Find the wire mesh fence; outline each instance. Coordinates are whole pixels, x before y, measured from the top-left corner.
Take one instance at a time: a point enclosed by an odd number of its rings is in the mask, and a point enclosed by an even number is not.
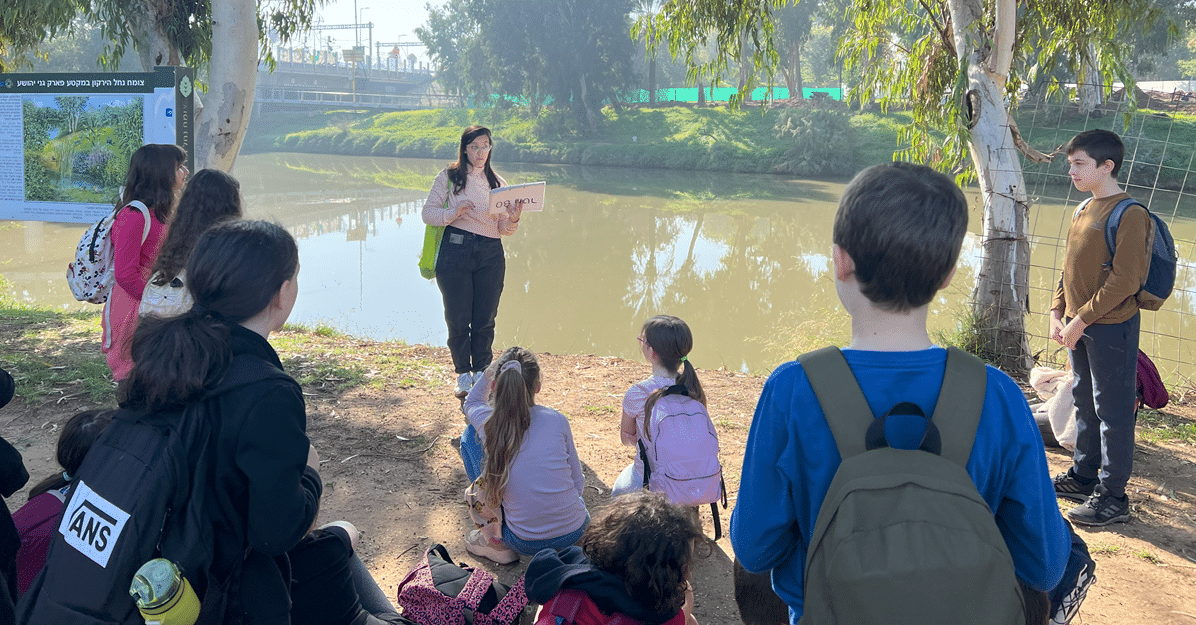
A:
[[[1138,108],[1132,109],[1121,93],[1088,111],[1069,95],[1075,93],[1074,85],[1057,97],[1026,97],[1015,112],[1022,136],[1035,148],[1049,155],[1081,131],[1099,128],[1112,131],[1121,136],[1126,148],[1118,179],[1126,191],[1163,219],[1172,231],[1179,259],[1175,290],[1160,312],[1142,311],[1140,346],[1155,362],[1169,385],[1192,386],[1196,373],[1196,211],[1196,175],[1192,174],[1196,158],[1196,94],[1137,92]],[[1066,350],[1047,338],[1049,308],[1062,270],[1067,232],[1076,207],[1088,195],[1077,192],[1067,174],[1066,155],[1060,153],[1050,163],[1038,164],[1023,160],[1027,192],[1032,203],[1029,213],[1030,270],[1029,274],[1030,316],[1027,320],[1031,351],[1039,363],[1061,367],[1067,358]]]

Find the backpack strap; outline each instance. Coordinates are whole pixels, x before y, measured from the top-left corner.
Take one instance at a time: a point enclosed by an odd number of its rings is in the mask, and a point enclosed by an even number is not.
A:
[[[987,373],[985,364],[977,357],[955,347],[948,347],[944,378],[932,418],[939,431],[942,444],[942,456],[966,468],[982,411],[987,385]]]
[[[148,208],[144,203],[139,200],[132,200],[127,206],[132,207],[142,214],[144,220],[143,233],[141,241],[144,245],[151,227],[151,219]]]
[[[860,434],[866,431],[875,417],[862,392],[854,375],[838,347],[831,346],[801,355],[798,359],[822,408],[842,460],[865,452],[865,437]]]
[[[575,623],[577,614],[583,602],[584,593],[578,590],[570,589],[564,589],[557,593],[545,608],[553,618],[552,625],[567,625]]]
[[[1116,236],[1123,216],[1128,208],[1135,205],[1144,207],[1142,208],[1147,211],[1148,219],[1151,215],[1148,208],[1140,202],[1132,198],[1127,198],[1120,201],[1112,210],[1106,220],[1105,229],[1105,239],[1110,258],[1108,265],[1111,265],[1113,256],[1115,256],[1116,246]],[[1152,227],[1154,220],[1150,220]]]
[[[651,473],[651,466],[648,459],[646,448],[642,440],[637,440],[637,444],[639,449],[639,453],[643,464],[643,481],[642,488],[646,490],[649,488],[649,484]]]

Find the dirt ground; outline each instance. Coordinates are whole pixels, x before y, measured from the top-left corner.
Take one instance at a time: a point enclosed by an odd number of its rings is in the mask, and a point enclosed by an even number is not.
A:
[[[432,543],[444,543],[453,557],[494,572],[507,584],[521,576],[528,558],[514,565],[498,566],[465,553],[462,538],[471,526],[461,498],[466,480],[455,444],[465,425],[458,400],[453,397],[446,349],[385,344],[341,338],[339,348],[366,354],[364,360],[406,360],[425,363],[402,376],[375,376],[370,383],[335,392],[336,378],[306,384],[310,437],[321,454],[325,490],[321,522],[346,518],[364,531],[360,554],[388,595],[394,598],[398,584]],[[1130,488],[1134,517],[1131,523],[1081,532],[1097,560],[1097,580],[1075,622],[1085,625],[1149,625],[1174,624],[1196,625],[1196,447],[1184,444],[1140,444]],[[568,415],[586,476],[585,500],[592,512],[609,500],[609,485],[632,458],[631,448],[620,446],[618,432],[621,398],[628,386],[650,374],[647,364],[606,357],[540,354],[544,384],[538,401]],[[752,415],[764,378],[725,371],[699,370],[720,437],[730,503],[734,506],[742,457]],[[74,412],[88,407],[67,396],[61,401],[40,401],[34,406],[19,398],[0,413],[0,433],[23,452],[32,483],[56,470],[53,452],[58,426]],[[715,544],[710,557],[697,561],[694,572],[695,614],[700,623],[730,624],[739,622],[732,592],[732,548],[725,537]],[[281,353],[294,369],[317,364],[319,354],[296,354]],[[1070,456],[1062,450],[1045,451],[1053,471],[1066,469]],[[1196,409],[1173,405],[1164,410],[1193,420]],[[23,491],[7,502],[13,510],[25,501]],[[709,509],[703,511],[707,535],[713,535]],[[722,514],[725,530],[731,509]]]

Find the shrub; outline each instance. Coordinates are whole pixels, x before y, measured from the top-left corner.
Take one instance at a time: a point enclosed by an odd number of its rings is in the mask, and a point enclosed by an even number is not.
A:
[[[853,159],[852,132],[848,114],[835,110],[815,108],[787,108],[778,112],[774,130],[778,140],[789,142],[789,146],[784,153],[775,168],[779,172],[802,176],[841,176],[850,174],[854,169]]]

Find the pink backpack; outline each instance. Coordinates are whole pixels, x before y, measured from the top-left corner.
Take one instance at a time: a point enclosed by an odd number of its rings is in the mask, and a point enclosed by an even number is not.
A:
[[[645,425],[646,438],[638,441],[640,451],[644,466],[644,488],[664,495],[672,503],[683,506],[711,505],[716,526],[716,540],[722,536],[715,504],[721,500],[725,509],[727,505],[721,467],[718,456],[719,444],[716,431],[704,405],[689,397],[685,385],[674,385],[667,388],[654,405]]]
[[[528,603],[522,575],[510,589],[504,586],[489,572],[453,562],[446,549],[441,544],[434,544],[426,551],[423,559],[400,583],[398,589],[398,603],[402,610],[402,616],[423,625],[513,625],[518,622],[523,609]]]

